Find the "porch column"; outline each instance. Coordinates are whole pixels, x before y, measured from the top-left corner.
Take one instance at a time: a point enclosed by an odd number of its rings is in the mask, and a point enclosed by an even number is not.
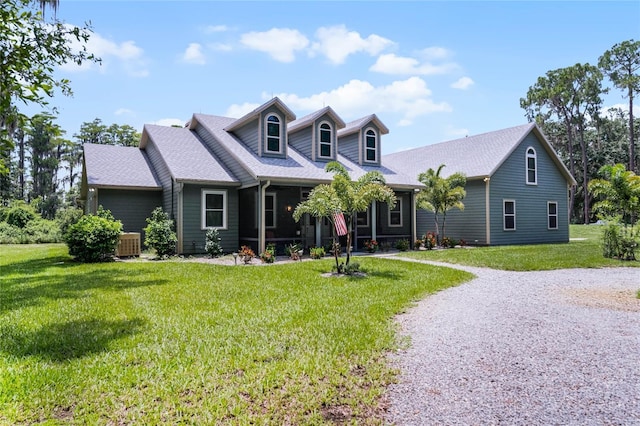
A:
[[[410,200],[411,216],[412,239],[412,244],[418,239],[417,228],[417,219],[416,196],[416,192],[415,190],[411,192]]]
[[[265,222],[266,218],[265,207],[266,190],[271,184],[270,180],[267,180],[265,184],[259,186],[259,204],[258,208],[259,214],[258,237],[258,247],[259,253],[263,253],[266,248],[266,229]]]
[[[319,217],[315,218],[315,243],[316,247],[322,247],[322,246],[321,223],[323,219],[323,218]]]

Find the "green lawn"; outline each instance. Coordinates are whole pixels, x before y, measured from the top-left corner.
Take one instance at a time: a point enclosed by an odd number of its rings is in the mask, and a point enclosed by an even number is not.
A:
[[[364,278],[321,277],[321,273],[331,269],[332,260],[263,266],[222,266],[183,262],[141,262],[78,265],[69,259],[64,245],[0,246],[0,424],[67,423],[90,424],[317,424],[337,422],[382,423],[381,394],[394,377],[384,355],[399,344],[393,317],[427,294],[472,278],[461,271],[381,258],[358,258],[368,275]]]
[[[629,266],[640,267],[640,261],[622,261],[604,258],[602,254],[601,243],[601,237],[602,227],[594,225],[571,225],[570,232],[571,241],[567,244],[548,244],[517,246],[480,247],[467,249],[425,250],[400,253],[400,255],[417,259],[437,261],[506,270],[521,271],[546,270],[570,268],[591,268],[621,266]]]

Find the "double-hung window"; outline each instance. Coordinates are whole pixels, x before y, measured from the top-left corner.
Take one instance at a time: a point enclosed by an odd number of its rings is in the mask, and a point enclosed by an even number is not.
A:
[[[332,158],[332,145],[333,133],[331,125],[328,123],[324,122],[319,125],[319,158]]]
[[[365,133],[365,161],[370,162],[377,162],[377,136],[376,132],[372,129],[368,129]]]
[[[395,206],[393,208],[389,207],[388,222],[388,227],[399,227],[403,226],[402,216],[403,206],[402,202],[402,198],[397,198]]]
[[[202,221],[201,223],[202,229],[210,228],[227,229],[227,191],[221,190],[202,190]]]
[[[361,212],[357,212],[356,217],[357,228],[358,227],[368,227],[369,225],[369,209],[365,210],[367,211]]]
[[[516,205],[515,200],[503,200],[503,228],[505,231],[510,230],[516,230]]]
[[[531,185],[537,185],[537,157],[534,148],[530,147],[526,151],[526,184]]]
[[[265,193],[265,228],[275,228],[276,224],[276,193]]]
[[[275,114],[271,114],[267,116],[265,125],[266,129],[266,152],[271,153],[282,153],[282,130],[281,121],[280,117]]]
[[[558,206],[557,202],[553,202],[549,201],[548,204],[548,229],[553,230],[557,230],[558,228]]]

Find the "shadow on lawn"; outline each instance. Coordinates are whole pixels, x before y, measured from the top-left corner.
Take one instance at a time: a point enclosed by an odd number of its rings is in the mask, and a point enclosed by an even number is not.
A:
[[[71,261],[68,257],[57,256],[43,259],[38,259],[15,263],[3,266],[0,278],[0,314],[15,309],[38,305],[51,300],[84,298],[89,296],[87,292],[95,289],[117,291],[141,287],[167,284],[169,280],[149,280],[136,268],[114,263],[85,265]]]
[[[0,326],[0,351],[18,357],[36,356],[48,360],[58,362],[79,358],[107,350],[110,342],[139,332],[144,324],[143,319],[136,318],[128,320],[113,320],[89,319],[50,324],[34,331],[23,331],[10,326]]]

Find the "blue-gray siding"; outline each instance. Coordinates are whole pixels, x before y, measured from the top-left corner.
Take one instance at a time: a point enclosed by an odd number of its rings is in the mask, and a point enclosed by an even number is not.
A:
[[[463,201],[464,207],[463,211],[453,209],[447,212],[445,226],[444,235],[457,240],[464,239],[468,244],[487,245],[486,234],[486,210],[485,206],[486,194],[486,184],[481,180],[468,180],[465,187],[466,195]],[[420,239],[428,232],[435,233],[434,213],[423,209],[418,209],[417,214],[417,234]],[[442,227],[443,214],[439,213],[439,226]],[[443,230],[440,229],[441,236]]]
[[[288,142],[290,146],[294,148],[298,151],[303,155],[310,159],[312,158],[312,138],[313,126],[309,126],[299,130],[288,135]]]
[[[137,232],[141,233],[142,242],[144,242],[144,235],[143,228],[147,226],[146,219],[151,216],[151,213],[156,207],[161,206],[161,191],[128,190],[122,189],[106,189],[102,188],[98,190],[98,204],[111,211],[115,219],[122,221],[124,232]]]
[[[530,133],[493,175],[490,182],[491,200],[491,230],[490,241],[492,245],[545,243],[554,242],[568,242],[569,238],[568,217],[568,184],[543,146],[534,134]],[[537,155],[537,185],[526,185],[525,155],[528,147],[533,147]],[[505,231],[503,223],[503,200],[514,200],[516,204],[516,231]],[[558,202],[558,230],[548,230],[548,222],[547,205],[549,201]]]
[[[203,253],[205,241],[206,229],[202,229],[202,190],[227,190],[227,230],[220,229],[219,234],[221,238],[221,243],[225,252],[231,252],[238,249],[238,230],[239,226],[238,215],[238,196],[237,189],[231,188],[195,185],[191,184],[185,184],[183,190],[183,253]]]
[[[257,154],[259,153],[258,147],[259,121],[257,117],[255,120],[252,120],[246,124],[233,132],[237,137],[241,141],[250,149]],[[207,132],[198,131],[199,135],[204,139],[204,135],[209,133]]]
[[[354,162],[359,164],[359,133],[358,132],[339,138],[338,143],[338,150],[340,154]]]

